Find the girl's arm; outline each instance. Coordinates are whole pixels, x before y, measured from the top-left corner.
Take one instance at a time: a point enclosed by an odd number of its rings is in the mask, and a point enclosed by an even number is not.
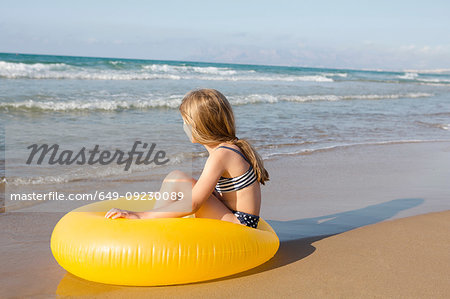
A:
[[[196,184],[194,186],[192,190],[192,212],[194,213],[198,211],[202,205],[212,194],[219,179],[225,170],[225,166],[223,161],[225,161],[224,156],[225,151],[213,151],[207,161],[206,161],[204,169]]]
[[[110,210],[105,216],[107,218],[127,218],[138,219],[161,218],[168,218],[183,217],[194,213],[198,211],[202,205],[211,195],[218,181],[224,170],[222,151],[221,151],[211,153],[205,164],[205,166],[198,180],[192,189],[191,194],[184,194],[183,200],[174,202],[167,206],[159,209],[143,212],[135,212],[117,209]]]

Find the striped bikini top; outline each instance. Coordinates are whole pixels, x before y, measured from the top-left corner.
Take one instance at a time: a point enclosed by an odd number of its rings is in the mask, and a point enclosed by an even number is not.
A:
[[[251,164],[245,156],[239,151],[233,148],[225,146],[220,146],[217,148],[226,148],[231,150],[237,153],[243,157],[250,165],[249,169],[243,174],[239,176],[232,178],[220,177],[220,178],[215,188],[218,192],[223,193],[231,192],[240,190],[250,185],[256,181],[256,177],[255,172]]]

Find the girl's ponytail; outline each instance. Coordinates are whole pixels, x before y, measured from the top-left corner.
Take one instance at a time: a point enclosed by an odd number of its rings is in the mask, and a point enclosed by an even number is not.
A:
[[[267,171],[264,167],[263,161],[259,154],[257,152],[248,141],[244,139],[239,139],[237,138],[232,142],[239,147],[244,154],[249,160],[255,171],[256,176],[258,181],[262,184],[264,185],[266,181],[270,180],[269,179],[269,175]]]

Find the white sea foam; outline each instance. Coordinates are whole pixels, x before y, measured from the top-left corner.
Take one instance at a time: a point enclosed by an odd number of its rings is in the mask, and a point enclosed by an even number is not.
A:
[[[15,79],[65,79],[88,80],[149,80],[162,79],[171,80],[190,79],[220,81],[284,81],[288,82],[301,81],[324,82],[332,82],[334,80],[323,75],[276,75],[268,73],[258,73],[253,70],[234,70],[230,68],[182,66],[163,64],[156,64],[144,65],[140,68],[124,70],[112,69],[103,69],[92,67],[86,67],[57,63],[48,64],[38,63],[31,64],[0,61],[0,78]],[[122,61],[110,61],[112,65],[122,64]]]
[[[440,84],[450,83],[450,78],[443,78],[442,76],[438,77],[431,78],[429,77],[430,75],[427,77],[420,76],[419,73],[415,72],[407,72],[403,75],[396,76],[398,77],[396,78],[407,80],[413,80],[417,82],[433,83]]]
[[[400,99],[398,98],[413,98],[430,97],[434,95],[430,93],[405,93],[403,94],[383,94],[341,95],[316,95],[286,96],[275,96],[268,94],[254,94],[246,96],[240,97],[229,97],[232,104],[241,104],[264,103],[273,103],[285,101],[294,102],[324,101],[354,100],[362,99],[365,100]]]
[[[417,80],[423,82],[436,83],[450,83],[450,79],[440,78],[421,78]]]
[[[439,124],[438,127],[445,130],[450,130],[450,124]]]
[[[342,99],[367,99],[372,100],[385,99],[389,99],[410,98],[415,98],[430,97],[434,95],[435,94],[427,93],[406,93],[402,94],[394,94],[378,95],[374,94],[364,95],[357,95],[346,97],[348,96],[342,96]]]
[[[119,98],[131,98],[126,94],[118,95],[103,95],[102,98],[112,98],[109,100],[104,99],[82,100],[56,100],[39,101],[31,100],[12,102],[4,102],[0,103],[0,111],[18,110],[45,111],[83,111],[98,110],[111,111],[141,109],[141,110],[165,107],[168,108],[178,108],[181,103],[183,95],[173,95],[165,97],[160,96],[152,98],[152,95],[144,95],[137,99],[122,100]],[[232,105],[240,105],[262,103],[293,102],[327,101],[356,100],[360,99],[367,100],[397,99],[402,98],[411,98],[430,97],[434,94],[426,93],[406,93],[402,94],[379,94],[347,95],[324,95],[276,96],[268,94],[253,94],[242,96],[227,96]]]
[[[122,61],[110,61],[107,63],[111,63],[109,64],[115,65],[124,64],[124,62]]]
[[[450,126],[450,124],[444,123],[432,123],[420,121],[416,121],[416,123],[420,124],[420,125],[428,127],[437,128],[445,130],[449,130]]]
[[[431,69],[425,70],[427,69],[419,70],[413,70],[409,69],[411,70],[403,70],[406,72],[425,73],[423,74],[450,74],[450,69]]]
[[[119,176],[120,177],[124,176],[124,169],[123,165],[109,165],[111,166],[91,167],[82,167],[75,169],[71,167],[71,172],[64,171],[66,172],[56,175],[45,175],[30,177],[9,177],[5,179],[5,183],[9,185],[19,186],[20,185],[32,185],[55,184],[60,184],[83,180],[84,181],[97,178],[102,178]],[[134,173],[148,172],[151,168],[162,167],[152,163],[148,165],[133,165],[126,171],[126,175]],[[170,158],[170,161],[164,165],[176,165],[192,158],[186,153],[180,153]]]
[[[279,76],[271,75],[266,75],[254,76],[248,75],[246,76],[231,76],[227,77],[221,76],[206,76],[184,77],[187,79],[211,80],[216,81],[278,81],[293,82],[297,81],[310,82],[334,82],[334,80],[330,78],[323,76],[318,75],[304,76],[300,76],[278,75]]]
[[[290,156],[310,154],[342,148],[345,148],[359,146],[382,145],[402,144],[409,143],[415,143],[438,142],[450,142],[450,140],[442,140],[438,139],[424,140],[413,139],[409,140],[393,140],[389,141],[369,142],[355,143],[336,145],[323,147],[319,147],[311,149],[304,149],[297,151],[287,153],[275,152],[263,155],[263,158],[268,159],[281,156]]]
[[[396,76],[399,77],[397,78],[408,80],[413,80],[417,78],[418,77],[418,73],[412,72],[408,72],[403,75]]]
[[[347,73],[324,73],[321,75],[326,76],[333,77],[333,76],[337,77],[341,77],[345,78],[349,76],[348,75]]]
[[[199,73],[203,74],[224,75],[234,75],[238,72],[229,68],[211,67],[202,67],[186,66],[182,66],[163,64],[152,64],[150,65],[146,65],[142,66],[143,69],[153,71],[151,72],[174,73]],[[240,73],[254,73],[254,71],[240,71]]]
[[[20,110],[37,110],[60,111],[92,110],[98,110],[113,111],[118,110],[141,109],[147,109],[163,107],[176,108],[181,104],[181,98],[179,99],[175,99],[170,101],[162,99],[130,101],[122,100],[104,100],[82,101],[35,101],[31,100],[11,103],[0,103],[0,109],[7,110],[11,109]]]
[[[67,69],[67,65],[63,63],[47,64],[37,63],[33,64],[17,63],[12,63],[8,62],[0,61],[0,77],[13,79],[18,78],[25,78],[29,76],[36,76],[51,72],[59,72],[63,71]]]
[[[77,66],[68,65],[63,63],[53,64],[47,64],[37,63],[33,64],[15,63],[0,61],[0,78],[15,79],[73,79],[96,80],[141,80],[164,79],[178,80],[182,78],[176,75],[168,74],[157,74],[146,72],[115,70],[106,70],[91,68],[85,68]]]

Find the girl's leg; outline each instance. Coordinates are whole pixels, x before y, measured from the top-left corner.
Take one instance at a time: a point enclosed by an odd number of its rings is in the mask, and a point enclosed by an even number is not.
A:
[[[195,214],[195,218],[204,218],[217,219],[234,223],[241,224],[237,218],[226,205],[215,196],[213,194],[204,202],[200,208]]]
[[[237,218],[225,204],[215,196],[212,193],[209,198],[206,200],[195,214],[195,218],[204,218],[217,219],[234,223],[240,224],[240,222]],[[197,181],[187,174],[181,171],[176,170],[169,173],[164,180],[161,187],[160,192],[191,192],[193,187]],[[173,200],[160,200],[156,202],[154,209],[164,207],[176,201]]]
[[[196,180],[187,174],[178,170],[176,170],[169,173],[165,178],[163,182],[159,191],[161,199],[157,200],[153,209],[157,209],[162,208],[178,200],[172,200],[171,195],[168,200],[163,200],[163,194],[166,193],[172,194],[174,193],[179,194],[177,193],[182,192],[185,194],[189,194],[186,192],[191,192]]]

